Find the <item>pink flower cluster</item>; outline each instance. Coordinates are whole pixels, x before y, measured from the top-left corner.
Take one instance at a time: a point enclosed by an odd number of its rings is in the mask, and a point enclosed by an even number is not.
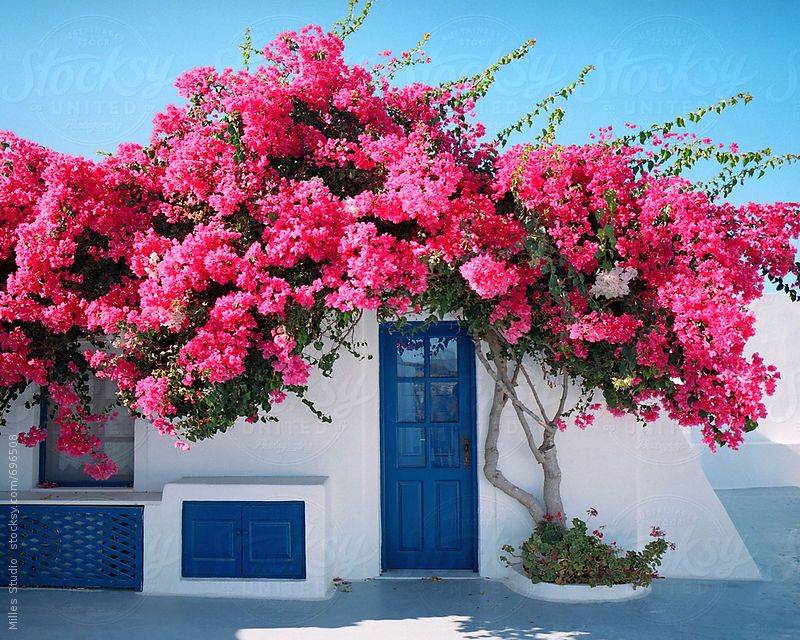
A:
[[[47,431],[44,429],[33,425],[27,432],[18,434],[17,441],[24,446],[29,447],[33,447],[46,439],[47,435]]]
[[[763,273],[780,276],[796,273],[794,240],[800,235],[800,205],[793,203],[733,205],[714,202],[685,180],[642,172],[637,176],[633,168],[646,151],[633,147],[619,147],[602,143],[585,146],[542,148],[516,147],[499,158],[495,192],[500,199],[510,194],[523,209],[532,240],[514,253],[503,251],[506,274],[485,254],[466,262],[461,272],[479,296],[481,292],[471,283],[516,281],[522,273],[521,284],[500,299],[493,316],[511,344],[520,339],[508,318],[498,317],[496,311],[513,299],[517,304],[512,320],[530,316],[538,338],[553,365],[583,379],[587,390],[602,389],[611,408],[637,414],[646,421],[657,419],[659,403],[679,424],[700,427],[710,448],[722,443],[737,448],[745,432],[766,415],[762,395],[773,393],[778,373],[757,354],[746,356],[744,346],[754,331],[754,317],[747,304],[763,293]],[[593,296],[594,281],[605,287],[613,273],[627,276],[613,295]],[[582,428],[591,423],[583,413],[575,420]],[[486,264],[476,275],[469,265]]]
[[[498,260],[487,254],[483,254],[469,260],[460,267],[461,274],[472,289],[482,298],[491,299],[505,294],[519,283],[519,277],[515,267],[510,267],[504,260]]]

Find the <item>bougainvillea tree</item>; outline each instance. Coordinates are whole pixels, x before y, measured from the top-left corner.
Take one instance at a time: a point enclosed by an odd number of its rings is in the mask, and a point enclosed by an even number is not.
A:
[[[144,195],[132,172],[123,147],[118,155],[99,163],[54,153],[7,133],[0,133],[0,217],[3,222],[0,234],[0,385],[4,412],[29,385],[37,385],[36,401],[49,394],[60,430],[58,449],[74,457],[89,456],[86,471],[96,477],[107,477],[116,472],[116,465],[102,452],[100,435],[107,413],[93,414],[88,390],[89,366],[85,352],[91,347],[109,347],[107,337],[97,331],[91,316],[125,298],[132,286],[127,268],[132,240],[151,226],[146,210],[141,206]],[[34,426],[18,440],[31,447],[45,438],[44,430]]]
[[[61,451],[95,457],[86,472],[101,479],[114,473],[114,464],[100,452],[103,416],[91,414],[88,375],[114,379],[125,407],[146,418],[180,447],[226,430],[240,419],[262,419],[290,392],[304,398],[310,372],[317,369],[329,376],[342,348],[357,351],[352,332],[363,310],[376,311],[380,320],[401,321],[407,313],[456,318],[474,337],[479,358],[495,381],[486,446],[485,475],[492,484],[524,504],[535,520],[562,512],[557,436],[570,423],[585,429],[601,405],[652,422],[662,410],[681,425],[700,428],[708,446],[736,446],[765,414],[762,396],[773,391],[777,373],[757,356],[744,355],[754,320],[746,305],[762,293],[765,275],[796,296],[794,239],[800,234],[798,204],[732,206],[724,201],[733,185],[794,158],[771,156],[768,150],[748,153],[695,137],[685,125],[750,97],[738,96],[662,125],[616,137],[607,129],[586,146],[559,146],[554,133],[564,113],[556,102],[571,95],[589,71],[489,142],[470,114],[502,66],[525,55],[531,41],[477,76],[435,87],[391,81],[399,68],[427,60],[419,48],[371,67],[344,63],[344,39],[363,19],[352,15],[331,34],[315,26],[284,34],[264,49],[264,63],[253,71],[194,69],[176,83],[187,102],[158,114],[148,146],[126,145],[100,162],[62,156],[6,133],[0,139],[0,260],[3,282],[0,297],[0,384],[5,408],[31,384],[52,398]],[[497,465],[501,417],[510,406],[545,477],[543,500],[507,480]],[[721,163],[720,175],[706,184],[687,181],[680,174],[705,159]],[[503,151],[510,134],[540,120],[544,129],[529,142]],[[546,407],[540,397],[541,377],[563,389],[559,406]],[[19,440],[33,445],[44,436],[36,426]]]

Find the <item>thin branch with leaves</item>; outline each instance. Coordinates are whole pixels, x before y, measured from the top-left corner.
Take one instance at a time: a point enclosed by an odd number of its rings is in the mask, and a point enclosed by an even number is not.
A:
[[[366,0],[363,6],[357,14],[356,12],[359,8],[360,0],[349,0],[347,13],[344,19],[336,22],[334,26],[333,32],[343,40],[360,29],[368,16],[375,0]]]
[[[592,65],[588,65],[582,69],[576,80],[558,91],[548,96],[536,104],[534,108],[520,118],[513,124],[503,129],[497,134],[496,139],[501,147],[505,146],[513,133],[522,131],[533,126],[534,119],[540,114],[549,112],[547,124],[536,138],[542,144],[552,142],[557,128],[563,119],[565,112],[561,107],[552,107],[559,98],[566,100],[575,92],[578,87],[585,84],[585,77],[596,68]]]

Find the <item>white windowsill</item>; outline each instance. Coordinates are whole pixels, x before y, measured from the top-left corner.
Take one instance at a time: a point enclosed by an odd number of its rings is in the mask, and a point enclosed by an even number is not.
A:
[[[219,577],[185,577],[181,576],[180,581],[183,582],[232,583],[302,583],[307,582],[308,578],[253,578],[249,577],[243,578]]]

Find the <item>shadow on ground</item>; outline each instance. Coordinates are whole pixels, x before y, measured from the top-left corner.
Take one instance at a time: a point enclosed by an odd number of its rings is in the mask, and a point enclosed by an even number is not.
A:
[[[13,637],[18,640],[212,639],[217,640],[342,640],[448,639],[623,640],[687,639],[692,640],[797,640],[800,636],[800,487],[720,491],[720,496],[764,576],[764,582],[740,582],[673,580],[658,581],[647,598],[623,603],[574,605],[537,602],[518,596],[494,580],[373,580],[353,584],[348,592],[339,592],[326,602],[308,602],[144,596],[128,592],[35,590],[19,593],[19,626]]]

